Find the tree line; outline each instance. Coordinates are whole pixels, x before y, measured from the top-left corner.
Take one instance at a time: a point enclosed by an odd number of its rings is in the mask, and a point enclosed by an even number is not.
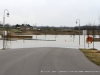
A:
[[[27,26],[33,28],[37,28],[42,29],[46,30],[44,29],[48,30],[52,29],[56,31],[57,30],[61,30],[65,29],[72,30],[80,30],[78,29],[83,30],[100,30],[100,25],[84,25],[79,27],[79,26],[70,27],[68,26],[62,26],[58,27],[52,26],[32,26],[29,24],[19,24],[13,25],[5,24],[4,27],[10,28],[9,27],[13,28],[17,28],[21,26]],[[1,24],[0,23],[0,28],[3,28],[3,25]]]

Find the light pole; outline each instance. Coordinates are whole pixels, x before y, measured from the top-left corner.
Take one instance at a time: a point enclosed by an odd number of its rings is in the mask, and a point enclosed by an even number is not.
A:
[[[25,29],[26,32],[26,26],[27,22],[25,21],[24,23]],[[25,36],[24,34],[23,41],[24,43]]]
[[[5,11],[7,11],[8,13],[7,12],[7,17],[9,17],[9,12],[7,9],[4,10],[3,22],[3,51],[5,48],[5,30],[4,32],[5,28],[4,26],[5,24]]]
[[[78,22],[77,21],[79,21],[79,46],[80,44],[80,19],[77,19],[76,22],[77,25]]]

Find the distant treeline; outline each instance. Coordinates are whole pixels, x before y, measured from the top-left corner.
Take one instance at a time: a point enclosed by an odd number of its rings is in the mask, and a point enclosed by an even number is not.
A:
[[[80,27],[80,30],[100,30],[100,24],[99,26],[93,25],[94,26],[88,25],[83,25],[85,26],[82,26],[78,27],[80,26],[75,26],[74,28],[75,30],[79,30]]]
[[[49,29],[47,30],[51,29],[55,30],[60,29],[64,29],[73,30],[71,29],[76,30],[80,30],[78,29],[83,30],[100,30],[100,25],[84,25],[79,27],[79,26],[72,27],[64,26],[57,27],[53,26],[38,26],[34,25],[32,26],[28,24],[19,24],[13,25],[5,24],[5,26],[4,27],[9,28],[19,28],[21,26],[27,26],[31,28],[45,29]],[[0,23],[0,28],[4,28],[3,27],[2,23],[1,25]]]

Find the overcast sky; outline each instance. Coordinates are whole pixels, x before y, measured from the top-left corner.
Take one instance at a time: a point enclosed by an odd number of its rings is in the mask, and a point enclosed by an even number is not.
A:
[[[80,21],[81,25],[85,25],[89,23],[92,23],[99,24],[99,20],[98,16],[99,18],[100,8],[100,0],[0,0],[0,20],[2,23],[3,19],[3,14],[5,9],[8,9],[9,10],[10,16],[8,17],[6,17],[5,23],[8,23],[12,25],[17,24],[21,24],[25,22],[25,20],[28,24],[33,25],[37,24],[37,26],[48,26],[46,25],[51,26],[76,26],[79,24],[76,24],[76,19],[80,19]],[[7,11],[6,12],[7,14]]]

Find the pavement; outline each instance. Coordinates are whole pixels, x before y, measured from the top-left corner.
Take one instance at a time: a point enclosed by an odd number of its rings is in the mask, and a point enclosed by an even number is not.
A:
[[[42,47],[40,48],[30,48],[14,49],[0,50],[0,75],[100,75],[100,67],[96,65],[87,59],[81,51],[77,49],[65,48],[48,47]]]

